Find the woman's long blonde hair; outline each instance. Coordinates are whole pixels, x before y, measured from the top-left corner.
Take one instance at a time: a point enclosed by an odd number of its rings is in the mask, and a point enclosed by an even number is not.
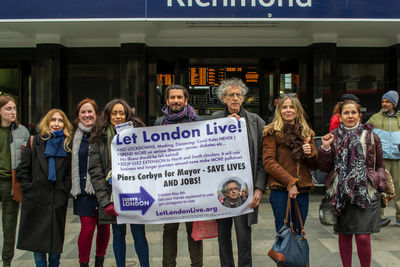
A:
[[[284,121],[281,114],[281,111],[283,103],[286,99],[290,99],[293,104],[294,105],[297,112],[297,116],[295,120],[295,123],[300,125],[302,129],[301,134],[304,138],[310,137],[310,136],[314,135],[314,133],[307,123],[306,115],[302,106],[300,102],[296,97],[286,96],[281,98],[280,99],[275,110],[275,115],[270,125],[271,126],[272,126],[275,131],[281,131],[283,127],[284,123]]]
[[[40,135],[43,140],[48,140],[52,135],[52,133],[49,127],[49,126],[51,119],[55,113],[59,113],[61,116],[63,120],[64,125],[63,132],[65,136],[64,146],[64,150],[68,152],[72,151],[71,150],[70,146],[72,139],[72,125],[63,111],[59,109],[51,109],[41,120],[39,124],[39,129]]]

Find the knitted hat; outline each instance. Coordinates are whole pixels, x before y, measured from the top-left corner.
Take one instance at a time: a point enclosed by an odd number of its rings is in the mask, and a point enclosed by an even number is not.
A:
[[[382,96],[382,100],[385,99],[389,100],[394,106],[395,107],[397,107],[399,99],[399,96],[397,92],[393,90],[387,92]]]
[[[358,103],[360,102],[359,98],[353,94],[344,94],[340,97],[340,101],[351,100],[352,100]]]

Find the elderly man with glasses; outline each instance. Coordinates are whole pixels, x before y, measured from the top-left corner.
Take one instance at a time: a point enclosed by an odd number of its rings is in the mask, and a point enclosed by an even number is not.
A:
[[[237,181],[233,179],[230,179],[224,183],[223,188],[224,199],[222,204],[227,207],[233,208],[241,206],[244,202],[240,196],[240,193],[241,189],[240,185]]]
[[[265,125],[264,121],[256,114],[246,111],[242,105],[248,90],[247,86],[239,79],[234,78],[223,81],[216,91],[221,102],[225,104],[225,110],[213,113],[213,118],[234,117],[239,120],[242,116],[245,119],[247,127],[248,143],[250,155],[254,192],[253,196],[248,196],[251,198],[250,207],[254,208],[254,212],[247,214],[217,220],[218,224],[218,236],[220,260],[221,267],[228,267],[235,266],[232,249],[231,232],[233,221],[235,224],[235,229],[237,238],[238,254],[238,266],[243,267],[248,267],[252,266],[251,238],[251,225],[256,224],[258,215],[258,206],[262,196],[262,192],[266,189],[267,176],[263,168],[262,161],[262,132]]]

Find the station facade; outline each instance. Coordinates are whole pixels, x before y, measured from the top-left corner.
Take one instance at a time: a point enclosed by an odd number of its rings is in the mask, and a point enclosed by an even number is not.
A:
[[[58,1],[42,0],[43,7],[6,0],[6,8],[0,10],[0,92],[14,95],[19,99],[22,122],[32,128],[46,111],[53,107],[59,107],[73,118],[76,104],[84,97],[94,98],[102,109],[111,98],[124,97],[135,109],[137,114],[150,126],[157,117],[164,102],[163,90],[171,83],[182,84],[190,89],[190,102],[201,116],[207,117],[222,107],[215,94],[215,89],[224,78],[237,77],[243,79],[250,89],[244,107],[266,119],[272,116],[274,99],[285,93],[296,93],[304,106],[311,124],[319,136],[328,130],[333,107],[342,93],[353,93],[359,97],[363,106],[364,119],[380,109],[380,97],[387,90],[398,90],[400,79],[400,4],[390,0],[383,6],[377,6],[376,1],[346,0],[341,1],[319,0],[171,0],[135,1],[135,5],[123,0],[108,1],[104,0],[69,1],[69,6]]]

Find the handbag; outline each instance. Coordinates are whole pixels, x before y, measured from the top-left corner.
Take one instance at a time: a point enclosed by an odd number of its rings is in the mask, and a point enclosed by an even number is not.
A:
[[[191,236],[195,241],[199,241],[205,239],[214,238],[218,236],[218,225],[216,221],[214,220],[209,220],[207,221],[195,221],[193,222],[193,226]]]
[[[21,203],[22,201],[22,191],[19,180],[17,179],[16,174],[16,170],[12,170],[12,197],[16,202]]]
[[[392,176],[391,176],[390,172],[386,169],[385,168],[386,184],[386,189],[385,191],[381,193],[381,204],[382,208],[383,208],[387,207],[390,201],[395,198],[395,189]]]
[[[23,198],[23,195],[19,180],[16,176],[16,170],[12,170],[12,197],[16,202],[21,203]],[[33,140],[34,136],[30,136],[30,144],[31,152],[33,149]]]
[[[286,267],[304,267],[309,266],[309,247],[308,242],[305,235],[305,231],[303,225],[297,200],[295,198],[294,201],[295,213],[297,213],[299,220],[301,228],[301,233],[299,234],[294,231],[293,227],[292,216],[290,216],[290,228],[287,224],[288,220],[288,215],[291,209],[290,200],[289,195],[287,204],[286,215],[284,222],[284,224],[276,236],[275,242],[273,246],[268,253],[269,257],[279,264]]]
[[[334,207],[333,209],[330,205],[330,199],[328,195],[325,195],[325,196],[321,201],[319,208],[319,217],[320,223],[327,226],[331,226],[336,224],[337,222],[337,217],[335,213],[334,212]]]

